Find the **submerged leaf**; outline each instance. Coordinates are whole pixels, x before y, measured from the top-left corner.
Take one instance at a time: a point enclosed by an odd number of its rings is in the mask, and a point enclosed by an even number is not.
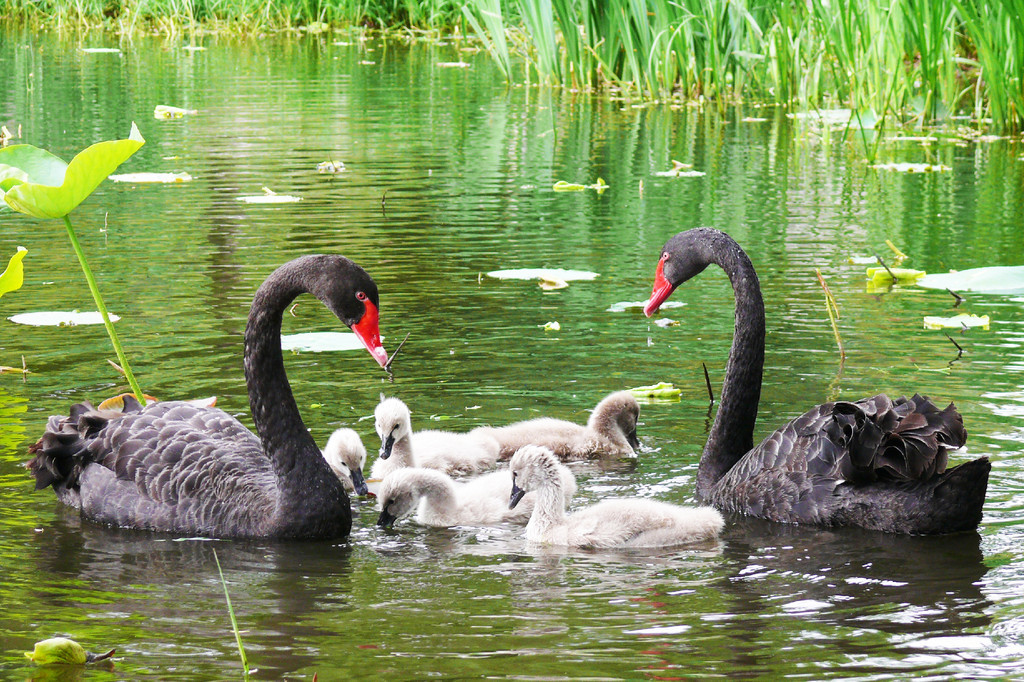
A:
[[[988,329],[990,324],[990,317],[986,315],[980,317],[974,314],[960,314],[952,317],[926,316],[923,319],[924,328],[933,329],[953,328],[957,329],[977,327]]]
[[[103,319],[99,312],[84,312],[72,311],[68,312],[58,311],[41,312],[17,314],[7,318],[13,323],[31,326],[56,326],[60,327],[69,326],[103,324]],[[119,321],[120,317],[112,313],[108,315],[111,322]]]
[[[548,290],[556,290],[566,288],[570,285],[565,280],[554,278],[541,278],[539,285],[541,289]]]
[[[1000,294],[1015,294],[1024,293],[1024,266],[991,266],[946,273],[930,274],[917,281],[918,286],[931,289],[949,289],[953,291]]]
[[[137,151],[146,142],[133,122],[128,139],[101,142],[92,145],[75,156],[70,163],[34,146],[22,144],[0,149],[0,190],[7,192],[1,196],[6,204],[17,211],[40,218],[60,218],[65,216],[89,196],[101,182]]]
[[[16,252],[10,259],[7,267],[4,272],[0,275],[0,296],[19,289],[23,284],[23,274],[24,270],[22,261],[27,253],[26,248],[18,246]]]

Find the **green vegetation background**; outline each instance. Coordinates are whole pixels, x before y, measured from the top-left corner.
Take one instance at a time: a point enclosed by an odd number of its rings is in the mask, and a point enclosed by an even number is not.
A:
[[[851,107],[858,125],[869,129],[880,125],[919,126],[956,121],[957,116],[998,133],[1019,133],[1024,119],[1024,0],[802,0],[795,2],[753,0],[0,0],[0,15],[13,22],[60,29],[103,27],[127,35],[139,30],[168,32],[208,30],[246,32],[292,29],[320,32],[349,27],[469,34],[479,38],[510,80],[586,89],[603,89],[648,98],[711,102],[721,107],[741,101],[809,108]]]

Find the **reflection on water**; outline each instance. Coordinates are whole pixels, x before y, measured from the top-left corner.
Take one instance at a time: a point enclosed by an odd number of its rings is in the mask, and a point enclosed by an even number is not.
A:
[[[188,172],[196,179],[180,185],[104,184],[76,213],[76,225],[144,389],[163,398],[218,395],[218,405],[250,423],[241,366],[241,336],[253,291],[277,264],[306,252],[342,252],[367,267],[381,286],[381,325],[389,349],[410,332],[391,383],[362,353],[291,353],[285,360],[303,417],[319,443],[337,426],[355,427],[372,453],[378,445],[370,417],[382,390],[407,402],[417,427],[462,430],[545,415],[584,423],[591,407],[612,390],[670,380],[683,390],[679,400],[643,403],[639,431],[645,449],[635,461],[577,467],[580,505],[608,496],[646,496],[687,504],[710,419],[703,365],[718,393],[732,330],[732,294],[722,273],[709,272],[675,294],[674,325],[659,326],[619,303],[646,299],[660,245],[679,229],[710,224],[727,230],[747,248],[762,278],[769,328],[759,436],[825,399],[920,392],[959,405],[970,435],[963,459],[988,454],[995,465],[981,533],[944,538],[898,538],[865,531],[803,529],[733,518],[717,546],[641,553],[563,552],[527,546],[517,528],[377,528],[372,500],[354,500],[359,516],[350,541],[331,543],[208,542],[113,530],[82,522],[33,487],[21,464],[49,414],[123,390],[101,327],[20,328],[0,319],[0,365],[29,364],[30,376],[0,374],[0,645],[14,653],[54,634],[70,634],[91,649],[119,648],[113,679],[227,679],[241,669],[213,553],[221,562],[255,679],[390,679],[583,676],[612,679],[691,677],[774,678],[1012,677],[1021,675],[1024,487],[1022,306],[1012,297],[969,295],[956,311],[992,316],[991,329],[952,334],[965,353],[959,358],[943,332],[922,329],[922,316],[954,314],[949,294],[912,287],[870,292],[851,257],[883,250],[889,238],[912,258],[908,265],[931,272],[1024,262],[1021,143],[1009,140],[880,150],[892,160],[942,162],[951,173],[910,176],[868,170],[857,147],[825,143],[776,111],[754,125],[744,115],[606,101],[571,92],[506,87],[487,59],[456,52],[458,45],[360,43],[346,46],[311,37],[209,43],[205,52],[182,51],[176,41],[140,39],[104,63],[51,35],[8,34],[0,42],[0,67],[11,76],[0,124],[21,124],[27,140],[66,157],[93,141],[123,136],[135,119],[148,141],[123,171]],[[0,253],[28,246],[24,289],[3,296],[3,314],[88,307],[90,298],[59,224],[2,215]],[[547,292],[534,281],[489,279],[484,272],[517,268],[562,268],[599,273],[597,278]],[[337,322],[318,305],[301,299],[284,333],[337,331]],[[839,302],[846,361],[841,364],[814,269],[819,268]],[[260,207],[236,201],[264,186],[303,198],[296,204]],[[599,176],[610,184],[605,193],[552,193],[555,180],[590,183]],[[152,119],[157,103],[196,108],[200,113],[175,122]],[[32,670],[13,655],[0,662],[0,678],[30,678]],[[659,178],[672,159],[695,165],[704,177]],[[315,172],[328,159],[346,163],[337,176]],[[474,64],[468,69],[435,68],[457,56]]]

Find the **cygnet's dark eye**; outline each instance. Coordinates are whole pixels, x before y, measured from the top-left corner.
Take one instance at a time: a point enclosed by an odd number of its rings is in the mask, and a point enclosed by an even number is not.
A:
[[[368,300],[368,298],[366,294],[362,291],[358,291],[356,294],[356,298],[360,301],[364,302]]]

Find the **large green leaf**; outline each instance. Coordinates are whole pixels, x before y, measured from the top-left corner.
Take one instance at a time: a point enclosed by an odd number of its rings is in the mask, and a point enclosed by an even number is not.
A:
[[[145,142],[134,122],[128,139],[96,143],[81,152],[68,164],[52,154],[30,145],[17,145],[0,150],[0,193],[0,197],[11,209],[40,218],[60,218],[65,216],[89,196],[101,182],[139,149]]]
[[[0,276],[0,296],[12,291],[19,289],[23,283],[23,266],[22,262],[27,252],[26,248],[18,247],[17,251],[11,258],[7,267]]]

